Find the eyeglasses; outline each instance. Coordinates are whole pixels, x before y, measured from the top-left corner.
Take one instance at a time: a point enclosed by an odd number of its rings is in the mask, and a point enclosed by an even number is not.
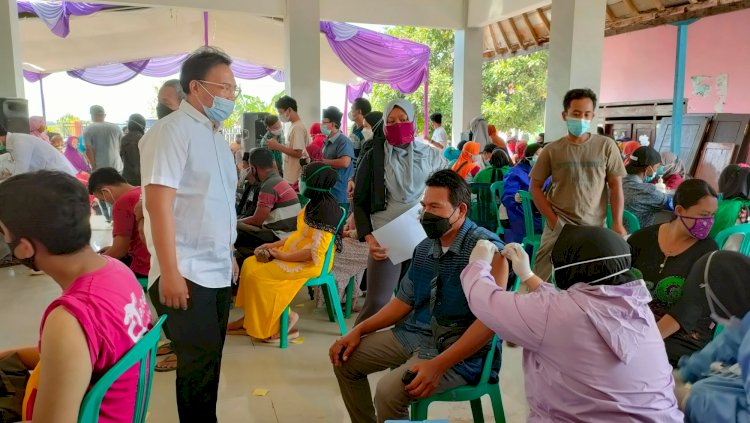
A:
[[[199,80],[199,82],[212,85],[221,87],[222,91],[226,93],[232,93],[235,97],[239,97],[242,92],[240,87],[226,83],[219,83],[208,81],[203,80]]]

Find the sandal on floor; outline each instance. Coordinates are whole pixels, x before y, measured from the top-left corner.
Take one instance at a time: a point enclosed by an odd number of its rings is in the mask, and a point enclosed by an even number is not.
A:
[[[175,371],[177,368],[177,358],[176,354],[166,355],[166,358],[156,364],[154,370],[157,372],[166,372]]]
[[[171,342],[169,342],[164,344],[157,349],[157,356],[162,356],[170,354],[174,354],[174,351]]]
[[[295,329],[288,332],[288,334],[287,339],[291,341],[292,340],[298,338],[300,335],[299,331]],[[263,339],[262,342],[272,344],[279,344],[280,342],[280,337],[268,337],[270,338]]]

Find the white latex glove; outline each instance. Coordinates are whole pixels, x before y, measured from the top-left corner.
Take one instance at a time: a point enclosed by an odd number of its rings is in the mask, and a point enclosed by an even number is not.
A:
[[[502,255],[511,261],[513,270],[519,277],[522,283],[524,282],[534,275],[531,269],[529,257],[528,255],[521,245],[517,243],[509,243],[503,248]]]
[[[514,196],[514,198],[515,202],[520,203],[522,203],[522,201],[521,197],[519,193],[516,193]]]
[[[469,259],[469,263],[472,263],[476,261],[483,261],[488,263],[492,262],[494,254],[498,251],[497,247],[491,242],[487,240],[479,240],[472,251]]]

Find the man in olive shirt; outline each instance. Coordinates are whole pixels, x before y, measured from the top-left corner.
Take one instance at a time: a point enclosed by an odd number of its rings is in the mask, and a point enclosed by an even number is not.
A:
[[[532,170],[530,192],[538,209],[546,218],[540,246],[537,252],[533,272],[543,280],[549,280],[553,270],[549,256],[562,228],[565,224],[605,226],[608,203],[612,204],[613,230],[623,236],[627,234],[622,222],[624,203],[622,180],[626,173],[619,150],[612,139],[589,132],[591,122],[595,116],[597,98],[595,93],[589,89],[572,89],[564,97],[562,118],[567,122],[568,134],[555,142],[546,144]],[[545,182],[551,176],[551,184],[546,195],[542,189]]]

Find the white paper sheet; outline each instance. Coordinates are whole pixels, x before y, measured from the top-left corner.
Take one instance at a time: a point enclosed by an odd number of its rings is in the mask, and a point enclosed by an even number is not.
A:
[[[411,258],[415,247],[423,240],[427,237],[426,234],[419,221],[419,211],[422,205],[418,204],[392,221],[384,226],[372,232],[372,234],[381,246],[387,249],[389,259],[394,265],[399,264]]]

